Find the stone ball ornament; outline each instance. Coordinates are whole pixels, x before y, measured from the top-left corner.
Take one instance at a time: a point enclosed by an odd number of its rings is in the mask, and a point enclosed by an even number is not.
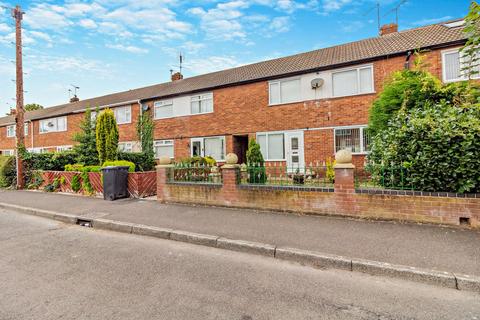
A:
[[[336,152],[335,159],[337,164],[347,164],[352,163],[352,155],[351,151],[345,149],[339,150],[341,151]]]
[[[161,156],[159,159],[159,164],[162,165],[167,165],[171,164],[171,158],[167,156]]]
[[[234,165],[238,163],[238,157],[237,155],[233,153],[229,153],[228,155],[227,153],[226,160],[226,164],[230,165]]]

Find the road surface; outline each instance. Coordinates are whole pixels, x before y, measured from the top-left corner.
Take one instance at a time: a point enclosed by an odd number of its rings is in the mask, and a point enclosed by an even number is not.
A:
[[[66,225],[49,220],[0,210],[0,320],[19,319],[227,319],[231,320],[284,319],[480,319],[480,294],[441,288],[415,283],[335,270],[319,270],[263,257],[182,243]]]

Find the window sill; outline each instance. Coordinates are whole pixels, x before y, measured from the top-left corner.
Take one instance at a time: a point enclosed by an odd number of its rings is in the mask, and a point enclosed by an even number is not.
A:
[[[337,99],[338,98],[343,98],[359,96],[366,95],[376,94],[376,91],[371,91],[373,92],[366,92],[354,94],[348,95],[334,96],[333,94],[331,98]]]
[[[276,104],[270,103],[268,105],[269,107],[280,106],[287,105],[291,104],[302,103],[306,101],[309,101],[307,100],[299,100],[295,101],[288,102],[274,103]]]

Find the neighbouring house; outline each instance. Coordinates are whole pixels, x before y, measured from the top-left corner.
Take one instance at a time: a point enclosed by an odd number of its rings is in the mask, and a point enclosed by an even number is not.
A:
[[[259,142],[265,159],[270,162],[281,162],[291,166],[303,166],[312,163],[322,163],[341,149],[350,149],[354,156],[354,164],[362,166],[369,147],[369,138],[366,131],[369,107],[386,80],[394,71],[412,67],[413,51],[422,49],[430,72],[446,82],[465,80],[460,75],[461,61],[458,49],[466,42],[461,19],[398,32],[396,24],[384,26],[377,37],[216,72],[183,79],[181,73],[174,74],[170,82],[70,103],[27,113],[25,125],[26,147],[33,152],[61,151],[71,148],[74,143],[71,139],[73,133],[79,130],[79,124],[87,107],[102,109],[108,107],[114,110],[119,125],[120,147],[123,151],[140,151],[136,136],[135,124],[140,113],[150,110],[155,122],[154,143],[157,157],[164,156],[180,159],[194,155],[211,156],[221,163],[228,152],[235,152],[244,163],[248,140],[254,138]],[[0,149],[2,154],[13,154],[15,137],[14,116],[0,117]]]

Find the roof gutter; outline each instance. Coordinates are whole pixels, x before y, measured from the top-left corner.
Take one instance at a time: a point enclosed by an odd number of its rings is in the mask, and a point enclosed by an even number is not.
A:
[[[112,107],[116,107],[120,106],[127,105],[135,103],[139,103],[142,101],[138,99],[134,100],[132,100],[111,104],[95,107],[96,110],[98,108],[99,110],[108,108]],[[86,108],[78,110],[77,110],[70,112],[75,114],[77,113],[81,113],[85,112],[85,111],[90,108]],[[38,119],[40,119],[39,117]],[[36,118],[35,120],[37,120]]]

